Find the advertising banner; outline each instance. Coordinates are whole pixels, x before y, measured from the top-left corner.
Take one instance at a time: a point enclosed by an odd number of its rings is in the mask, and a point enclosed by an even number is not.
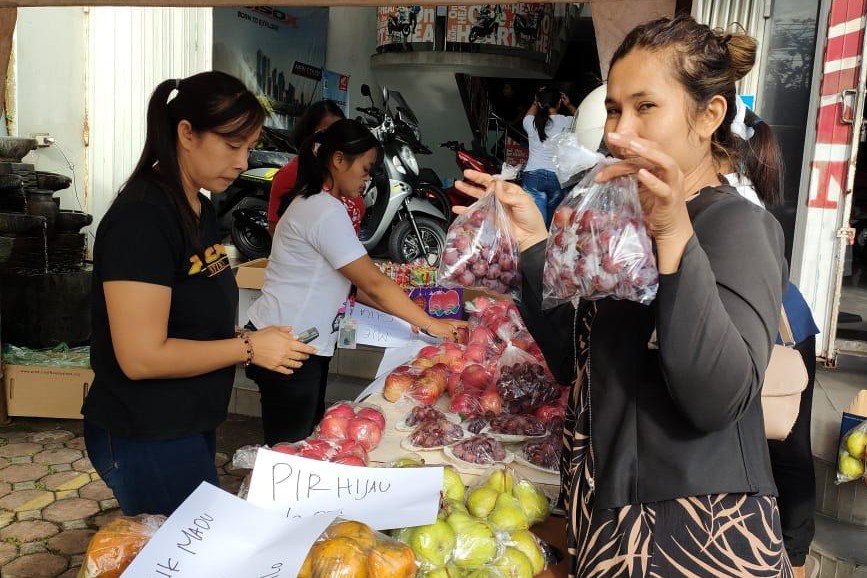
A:
[[[322,98],[332,100],[339,105],[345,116],[349,117],[348,104],[348,88],[349,76],[330,70],[323,70],[322,87]]]
[[[542,4],[520,3],[518,4],[485,4],[462,6],[449,6],[448,11],[446,37],[447,42],[484,44],[517,48],[546,54],[550,50],[553,24],[553,4]]]
[[[435,39],[435,7],[423,7],[419,5],[408,5],[406,6],[382,6],[377,8],[377,46],[384,46],[392,44],[417,43],[427,42],[433,43]]]
[[[321,90],[320,81],[326,55],[328,24],[328,8],[281,7],[271,6],[250,7],[213,8],[214,30],[213,68],[236,76],[258,95],[272,114],[268,124],[279,128],[292,129],[296,118],[300,116],[311,102],[320,98]]]

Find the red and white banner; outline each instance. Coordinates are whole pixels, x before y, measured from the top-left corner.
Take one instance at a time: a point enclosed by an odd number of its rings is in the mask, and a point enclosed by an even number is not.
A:
[[[446,42],[485,44],[524,49],[546,54],[550,49],[553,24],[553,4],[542,4],[520,3],[518,4],[491,4],[460,6],[449,6],[446,35]]]
[[[377,46],[384,46],[392,44],[415,43],[428,42],[433,43],[435,39],[435,7],[423,7],[419,5],[407,5],[405,6],[382,6],[377,8]]]

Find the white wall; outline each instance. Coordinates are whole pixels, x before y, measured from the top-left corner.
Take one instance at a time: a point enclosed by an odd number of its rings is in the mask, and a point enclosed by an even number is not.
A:
[[[16,119],[18,136],[27,137],[34,133],[49,133],[56,138],[58,145],[33,151],[23,161],[36,164],[36,169],[72,176],[72,171],[61,153],[65,152],[74,168],[75,179],[80,201],[86,207],[87,156],[85,143],[86,125],[85,107],[87,62],[86,43],[87,17],[85,9],[78,7],[19,8],[16,30],[16,92],[17,110]],[[79,209],[74,190],[70,188],[58,194],[63,208]]]
[[[147,102],[155,86],[167,78],[179,78],[210,69],[212,54],[212,14],[210,8],[95,7],[91,9],[89,37],[90,81],[88,99],[91,127],[90,169],[93,197],[89,210],[97,221],[103,214],[138,161],[144,141]]]
[[[327,49],[326,68],[350,76],[349,87],[348,109],[352,117],[356,116],[355,107],[368,105],[368,101],[360,94],[360,86],[365,83],[371,86],[372,91],[379,91],[379,86],[371,68],[371,57],[376,51],[376,35],[377,15],[375,7],[331,7],[329,13],[329,25]]]

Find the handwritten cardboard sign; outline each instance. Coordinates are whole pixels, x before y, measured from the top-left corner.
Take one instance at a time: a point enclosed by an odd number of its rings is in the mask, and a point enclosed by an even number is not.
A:
[[[443,479],[442,467],[405,468],[368,468],[323,462],[280,453],[265,449],[259,449],[247,499],[250,503],[278,511],[290,518],[303,518],[322,512],[336,510],[339,517],[363,522],[378,530],[430,524],[436,520]]]
[[[207,483],[203,483],[165,522],[122,575],[123,578],[199,578],[203,576],[218,578],[295,578],[312,544],[334,519],[335,514],[326,514],[301,520],[288,519],[249,503]]]
[[[438,339],[419,333],[412,333],[410,324],[398,318],[371,307],[356,303],[351,312],[351,318],[357,322],[356,344],[360,344],[387,348],[404,346],[413,341],[420,340],[430,343],[438,343]]]

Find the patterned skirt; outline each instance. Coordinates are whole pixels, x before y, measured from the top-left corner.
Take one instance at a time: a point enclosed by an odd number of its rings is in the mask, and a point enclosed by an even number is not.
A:
[[[570,558],[569,577],[584,578],[705,578],[714,577],[737,578],[790,578],[793,574],[784,546],[776,497],[739,494],[724,494],[693,497],[607,509],[594,509],[593,456],[589,442],[589,402],[583,378],[582,351],[588,350],[579,343],[577,365],[579,379],[568,408],[564,430],[564,445],[561,466],[563,497],[567,512],[567,542]]]

